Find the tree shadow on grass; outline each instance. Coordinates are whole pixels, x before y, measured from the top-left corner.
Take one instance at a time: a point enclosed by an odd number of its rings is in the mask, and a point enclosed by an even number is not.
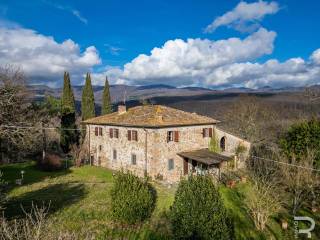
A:
[[[6,164],[8,165],[6,165],[0,166],[0,170],[3,174],[3,178],[8,184],[8,190],[11,190],[18,186],[15,182],[17,179],[21,179],[21,171],[25,172],[24,173],[23,181],[23,185],[31,184],[42,181],[43,179],[48,178],[55,178],[61,176],[66,175],[70,173],[70,169],[63,169],[55,171],[47,172],[49,171],[44,171],[38,168],[35,162],[31,161],[23,163]]]
[[[50,185],[35,191],[25,193],[18,196],[12,198],[8,200],[5,205],[4,216],[9,219],[20,218],[25,216],[24,211],[28,213],[31,212],[32,204],[40,207],[44,206],[46,207],[50,206],[48,212],[50,214],[75,203],[79,201],[84,198],[87,193],[84,184],[65,183],[59,184]]]

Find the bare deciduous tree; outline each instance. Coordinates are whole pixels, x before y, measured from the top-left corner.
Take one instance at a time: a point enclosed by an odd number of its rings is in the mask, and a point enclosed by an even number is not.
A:
[[[312,196],[316,196],[316,189],[319,185],[319,179],[316,173],[313,169],[314,163],[314,151],[308,150],[306,155],[298,161],[293,157],[289,160],[284,157],[282,161],[287,164],[282,165],[282,175],[283,183],[286,187],[289,192],[292,196],[292,212],[294,216],[305,201]],[[299,165],[301,167],[295,167]]]
[[[3,148],[9,149],[12,148],[18,149],[29,148],[35,140],[35,133],[31,130],[33,129],[25,128],[34,124],[29,120],[34,118],[34,114],[29,108],[31,104],[31,96],[26,87],[26,78],[20,69],[10,65],[2,67],[0,65],[0,148],[2,153],[0,159],[2,158],[2,154],[4,153]],[[15,127],[17,126],[24,126],[22,127]]]
[[[263,231],[265,228],[268,221],[271,216],[279,212],[281,208],[283,203],[283,199],[276,187],[277,183],[270,178],[270,176],[264,176],[260,175],[260,176],[254,174],[250,174],[250,178],[252,186],[245,194],[245,202],[247,210],[253,221],[257,229]]]
[[[269,129],[276,127],[268,123],[274,122],[277,116],[275,112],[258,98],[254,96],[243,95],[226,111],[225,116],[228,127],[253,143],[257,143],[265,141],[274,136],[269,136],[274,132]]]
[[[307,99],[311,102],[318,101],[320,101],[320,88],[319,88],[315,86],[313,87],[306,87],[305,89],[304,96],[308,98]]]

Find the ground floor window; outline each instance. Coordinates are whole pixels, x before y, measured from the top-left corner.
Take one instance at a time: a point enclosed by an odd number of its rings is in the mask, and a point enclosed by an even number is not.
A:
[[[173,170],[174,168],[174,160],[173,159],[169,159],[168,162],[168,170]]]
[[[113,160],[115,160],[116,162],[117,158],[117,150],[115,149],[113,149]]]
[[[136,165],[136,158],[137,160],[136,154],[132,154],[131,157],[131,163],[132,165]]]

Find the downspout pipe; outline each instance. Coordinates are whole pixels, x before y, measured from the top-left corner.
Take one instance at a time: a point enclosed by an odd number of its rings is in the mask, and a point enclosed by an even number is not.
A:
[[[145,162],[144,173],[145,177],[148,176],[148,153],[147,155],[148,147],[148,132],[144,127],[143,129],[145,133]]]

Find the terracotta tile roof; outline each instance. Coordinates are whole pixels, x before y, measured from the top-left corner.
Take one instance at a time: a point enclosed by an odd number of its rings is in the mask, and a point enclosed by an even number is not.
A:
[[[158,127],[180,126],[201,125],[218,123],[219,121],[208,117],[199,115],[195,113],[191,113],[176,109],[160,105],[147,105],[145,106],[139,106],[128,109],[126,112],[122,113],[115,112],[110,114],[105,115],[89,119],[82,123],[89,124],[96,124],[107,125],[124,126],[147,127],[157,128]]]

